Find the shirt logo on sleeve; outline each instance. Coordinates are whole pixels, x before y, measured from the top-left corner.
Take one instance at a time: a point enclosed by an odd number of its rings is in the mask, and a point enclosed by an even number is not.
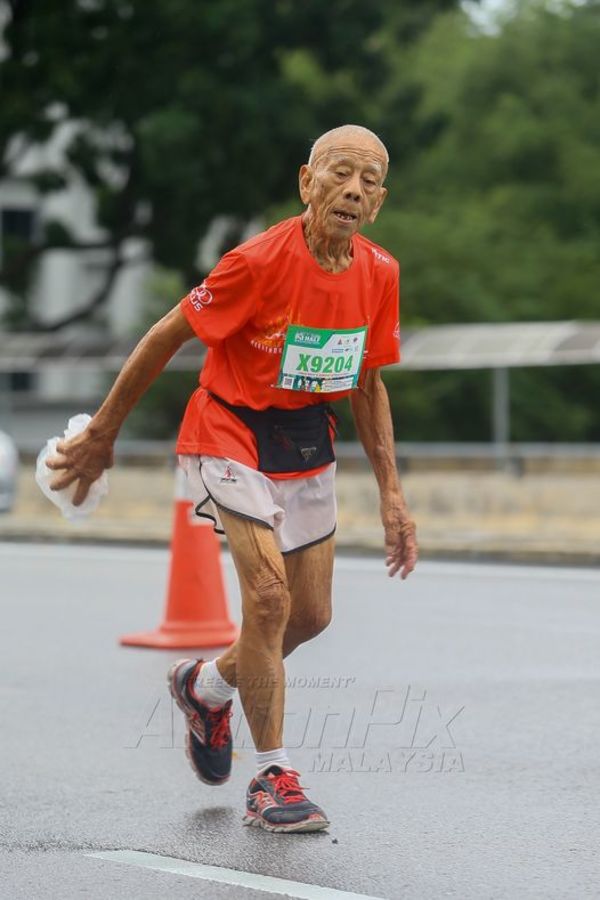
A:
[[[213,301],[213,295],[206,287],[204,281],[200,286],[193,288],[189,296],[191,304],[196,311],[199,312]]]
[[[390,258],[381,253],[381,252],[373,247],[370,247],[371,250],[374,256],[377,260],[386,264],[390,264],[391,261]]]

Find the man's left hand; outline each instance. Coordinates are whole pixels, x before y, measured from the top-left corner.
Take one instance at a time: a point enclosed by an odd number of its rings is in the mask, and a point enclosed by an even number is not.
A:
[[[401,576],[403,580],[414,570],[418,557],[418,547],[416,539],[416,527],[402,498],[393,496],[381,498],[381,516],[385,534],[386,564],[388,568],[388,576],[393,577],[401,570]]]

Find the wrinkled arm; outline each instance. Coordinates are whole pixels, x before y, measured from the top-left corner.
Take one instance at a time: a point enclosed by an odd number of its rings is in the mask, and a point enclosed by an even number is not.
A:
[[[389,576],[393,576],[402,568],[401,577],[405,578],[415,568],[418,552],[414,523],[411,519],[403,494],[396,465],[392,422],[388,396],[378,369],[366,369],[361,375],[357,389],[351,394],[350,401],[357,432],[373,468],[380,492],[380,511],[385,533],[386,561]]]
[[[162,371],[168,362],[185,341],[196,336],[178,305],[152,327],[140,341],[125,363],[108,395],[84,432],[69,440],[60,441],[57,445],[57,454],[47,461],[47,467],[58,472],[50,484],[53,491],[62,489],[79,480],[73,500],[74,505],[80,505],[87,495],[90,486],[106,468],[112,467],[114,442],[125,419],[142,395]]]

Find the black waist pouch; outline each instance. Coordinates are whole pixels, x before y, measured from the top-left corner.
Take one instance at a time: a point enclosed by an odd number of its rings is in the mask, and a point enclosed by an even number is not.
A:
[[[258,469],[265,473],[282,473],[308,471],[335,461],[331,429],[335,431],[337,418],[331,407],[324,403],[291,410],[272,407],[262,410],[255,410],[245,406],[231,404],[209,391],[211,397],[239,418],[253,433],[256,439],[258,458]]]

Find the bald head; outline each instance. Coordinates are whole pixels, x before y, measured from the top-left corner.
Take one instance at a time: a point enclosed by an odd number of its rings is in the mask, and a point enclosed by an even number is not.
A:
[[[369,150],[381,158],[385,174],[389,164],[389,154],[381,139],[372,131],[360,125],[347,124],[330,130],[321,135],[313,144],[308,162],[309,167],[317,164],[320,159],[331,151],[341,150],[358,147]]]

